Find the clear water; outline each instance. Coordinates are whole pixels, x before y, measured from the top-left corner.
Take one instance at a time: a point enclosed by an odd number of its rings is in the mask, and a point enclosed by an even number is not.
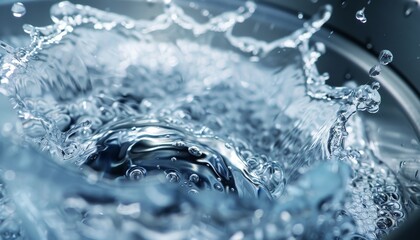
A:
[[[26,13],[26,9],[22,2],[16,2],[18,3],[14,3],[11,9],[13,16],[18,17],[18,18],[24,16]]]
[[[362,23],[366,23],[367,21],[367,19],[365,15],[365,8],[363,8],[357,11],[355,16],[357,20],[358,20]]]
[[[219,13],[204,11],[194,4],[182,8],[171,1],[148,3],[161,11],[153,20],[137,20],[85,6],[64,2],[54,5],[51,10],[52,25],[44,27],[22,26],[31,37],[29,46],[19,48],[0,42],[3,49],[0,91],[9,98],[20,120],[19,125],[4,124],[3,133],[12,143],[1,141],[0,236],[4,239],[321,239],[378,239],[399,225],[407,213],[398,181],[390,170],[373,156],[366,144],[362,121],[355,113],[360,111],[377,112],[380,104],[379,83],[374,81],[371,85],[336,87],[327,85],[328,73],[319,74],[315,64],[326,48],[322,42],[311,42],[311,38],[331,16],[333,10],[327,5],[301,28],[286,37],[267,42],[237,33],[237,26],[251,20],[258,6],[249,1],[237,9]]]

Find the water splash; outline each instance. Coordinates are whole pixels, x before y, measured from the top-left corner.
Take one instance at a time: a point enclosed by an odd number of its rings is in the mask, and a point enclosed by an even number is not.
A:
[[[29,47],[17,48],[1,43],[7,54],[2,59],[0,91],[9,97],[21,120],[25,141],[50,156],[38,155],[33,150],[12,152],[14,161],[1,161],[2,168],[15,173],[14,179],[3,176],[12,191],[9,195],[17,205],[16,217],[24,223],[18,233],[45,238],[46,233],[61,239],[158,238],[202,238],[227,239],[235,237],[273,239],[290,237],[330,239],[360,235],[375,238],[390,231],[404,215],[396,181],[385,167],[376,165],[373,157],[365,152],[362,136],[350,137],[347,128],[361,127],[355,112],[360,111],[377,112],[380,104],[379,83],[352,87],[333,87],[326,84],[329,74],[317,72],[316,62],[327,50],[323,43],[309,41],[331,16],[333,7],[327,5],[289,36],[268,42],[247,36],[238,36],[237,26],[252,18],[256,11],[257,4],[249,2],[235,10],[219,14],[203,22],[197,21],[183,8],[171,1],[156,2],[163,12],[151,20],[138,20],[63,1],[50,8],[53,25],[45,27],[24,26],[24,30],[32,37]],[[280,49],[279,59],[300,59],[292,64],[289,60],[273,70],[263,64],[274,54]],[[212,42],[216,35],[225,41],[217,44]],[[396,187],[391,191],[381,189],[384,185]],[[41,161],[31,161],[30,154]],[[384,184],[372,185],[373,180]]]

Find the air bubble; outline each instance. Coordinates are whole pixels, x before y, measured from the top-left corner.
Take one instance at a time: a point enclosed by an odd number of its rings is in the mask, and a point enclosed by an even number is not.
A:
[[[174,183],[178,183],[180,180],[180,178],[178,174],[174,171],[166,171],[165,174],[166,174],[166,178],[169,182]]]
[[[388,196],[384,193],[377,193],[379,194],[375,194],[373,198],[374,203],[375,203],[379,205],[381,205],[387,202],[388,200]]]
[[[146,169],[145,169],[142,167],[136,166],[134,166],[128,169],[126,174],[127,178],[131,180],[135,180],[137,181],[143,179],[146,175]]]
[[[380,229],[388,229],[392,227],[393,225],[393,220],[390,218],[386,217],[383,217],[379,218],[376,222],[376,226]]]

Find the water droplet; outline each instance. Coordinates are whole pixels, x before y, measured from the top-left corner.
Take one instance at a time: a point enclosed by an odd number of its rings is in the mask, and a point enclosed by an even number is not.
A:
[[[213,186],[217,191],[222,192],[223,192],[223,186],[219,183],[215,183]]]
[[[13,16],[20,18],[21,17],[25,15],[26,13],[26,9],[23,3],[19,2],[15,3],[14,3],[11,9],[11,10],[13,14]]]
[[[137,166],[133,166],[129,168],[126,173],[127,178],[131,180],[136,180],[134,181],[140,180],[146,176],[146,169],[145,169],[142,167]]]
[[[363,9],[357,11],[355,16],[357,20],[358,20],[363,23],[366,23],[367,22],[367,18],[365,16],[365,12],[364,14],[365,8],[361,8]]]
[[[179,176],[175,171],[171,170],[165,172],[166,176],[166,178],[169,182],[174,183],[178,183],[180,181],[180,177]]]
[[[298,14],[298,19],[303,19],[303,15],[300,11]]]
[[[381,71],[381,69],[380,65],[377,64],[373,66],[369,71],[369,76],[371,77],[375,77],[379,75]]]
[[[189,181],[194,183],[198,183],[199,181],[199,176],[196,174],[191,174],[189,178]]]
[[[393,60],[393,53],[392,55],[391,51],[387,50],[382,50],[379,55],[378,59],[379,59],[380,64],[385,65],[386,65],[392,62]]]
[[[172,162],[177,161],[177,158],[175,157],[173,157],[170,159]]]
[[[202,154],[202,153],[198,147],[196,146],[192,146],[188,148],[188,152],[192,155],[196,157],[200,157]]]

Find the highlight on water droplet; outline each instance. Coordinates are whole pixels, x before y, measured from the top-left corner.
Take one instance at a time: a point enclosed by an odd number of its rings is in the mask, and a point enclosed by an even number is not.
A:
[[[384,49],[386,50],[382,50],[379,55],[378,59],[379,59],[380,64],[385,65],[386,65],[392,62],[393,60],[393,55],[391,51]]]
[[[20,18],[21,17],[25,15],[26,13],[26,9],[23,3],[19,2],[15,3],[14,3],[11,9],[11,10],[13,14],[13,16]]]
[[[363,23],[366,23],[367,21],[367,19],[364,12],[365,10],[365,8],[361,8],[363,9],[357,11],[355,16],[357,20],[358,20]]]

